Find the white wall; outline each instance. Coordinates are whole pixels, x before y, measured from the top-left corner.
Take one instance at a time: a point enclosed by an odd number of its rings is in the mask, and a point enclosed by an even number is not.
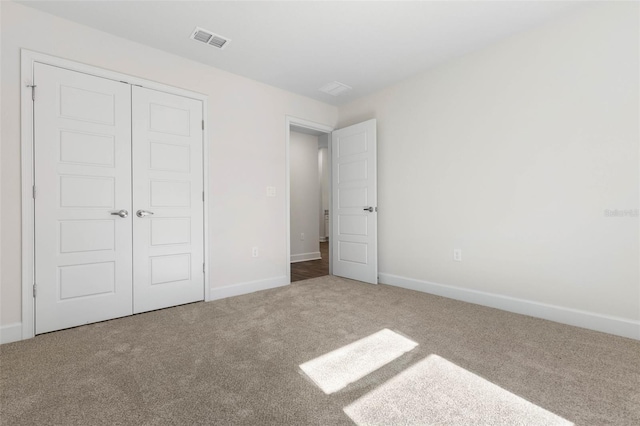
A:
[[[605,218],[604,209],[639,209],[638,82],[638,4],[612,3],[585,8],[583,12],[469,55],[340,109],[340,126],[378,117],[379,157],[379,261],[382,280],[432,290],[436,283],[543,304],[636,326],[640,316],[638,217]],[[20,73],[19,51],[22,47],[204,93],[209,95],[210,163],[210,259],[212,296],[221,297],[284,282],[289,264],[286,254],[285,155],[285,114],[336,127],[337,108],[88,28],[11,2],[0,2],[1,24],[1,217],[0,326],[20,322]],[[462,248],[463,262],[453,263],[451,249]],[[266,185],[277,187],[276,198],[265,197]],[[260,247],[260,258],[250,258],[252,246]]]
[[[527,305],[535,316],[548,308],[557,316],[583,317],[582,326],[592,320],[594,327],[640,338],[639,217],[605,217],[605,209],[639,209],[639,41],[638,4],[618,2],[585,7],[578,13],[454,61],[341,108],[339,127],[372,118],[378,118],[379,206],[379,262],[382,282],[477,299],[497,295],[520,299],[499,298],[503,306]],[[452,249],[461,247],[463,262],[452,262]]]
[[[318,137],[292,131],[290,135],[290,212],[291,234],[291,262],[320,259],[319,244],[319,198],[318,175]]]
[[[337,108],[126,40],[10,2],[0,2],[1,14],[2,93],[1,192],[2,196],[1,213],[2,240],[1,244],[0,325],[7,326],[21,322],[21,298],[20,126],[20,47],[156,81],[209,95],[209,182],[210,264],[212,297],[221,297],[285,283],[289,264],[286,253],[285,158],[286,125],[285,116],[290,115],[331,126],[337,121]],[[266,186],[276,186],[276,198],[266,198]],[[250,249],[259,246],[261,256],[252,259]]]

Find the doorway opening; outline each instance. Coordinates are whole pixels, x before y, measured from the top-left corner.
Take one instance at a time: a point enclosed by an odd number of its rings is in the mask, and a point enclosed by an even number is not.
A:
[[[330,141],[332,128],[293,118],[287,118],[287,137],[288,159],[287,164],[289,231],[288,239],[289,271],[290,282],[298,281],[325,276],[331,274],[331,260],[329,239],[330,231],[330,204],[331,200],[330,169]]]

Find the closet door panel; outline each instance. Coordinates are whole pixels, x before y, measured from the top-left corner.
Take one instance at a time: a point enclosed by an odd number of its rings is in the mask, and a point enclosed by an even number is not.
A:
[[[139,87],[133,87],[132,98],[132,111],[134,206],[135,215],[133,228],[134,276],[134,312],[138,313],[196,301],[204,300],[203,247],[203,159],[202,102],[197,100]]]
[[[42,333],[132,314],[132,290],[131,143],[131,87],[126,84],[36,62],[34,66],[34,82],[37,86],[37,96],[34,102],[35,222],[36,334]]]

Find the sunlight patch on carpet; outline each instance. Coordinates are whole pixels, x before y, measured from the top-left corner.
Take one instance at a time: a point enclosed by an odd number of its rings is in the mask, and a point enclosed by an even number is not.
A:
[[[400,424],[405,425],[545,425],[571,426],[572,423],[436,355],[429,356],[344,408],[344,412],[359,426]]]
[[[319,387],[327,394],[336,392],[376,370],[415,348],[417,343],[399,334],[387,329],[378,332],[300,365],[303,372]]]

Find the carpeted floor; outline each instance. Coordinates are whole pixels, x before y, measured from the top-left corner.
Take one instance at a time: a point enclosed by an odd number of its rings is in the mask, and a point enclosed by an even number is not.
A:
[[[291,286],[213,302],[192,304],[47,334],[29,340],[0,346],[0,421],[1,425],[70,424],[95,425],[99,424],[340,425],[354,424],[344,410],[364,416],[367,395],[375,395],[389,383],[395,383],[394,396],[403,391],[400,379],[429,360],[442,360],[442,366],[459,370],[457,382],[468,376],[488,388],[495,385],[577,425],[640,425],[640,342],[393,287],[368,285],[331,276],[296,282]],[[299,365],[383,330],[388,329],[419,344],[365,377],[327,395],[301,371]],[[464,424],[445,416],[439,424]]]

